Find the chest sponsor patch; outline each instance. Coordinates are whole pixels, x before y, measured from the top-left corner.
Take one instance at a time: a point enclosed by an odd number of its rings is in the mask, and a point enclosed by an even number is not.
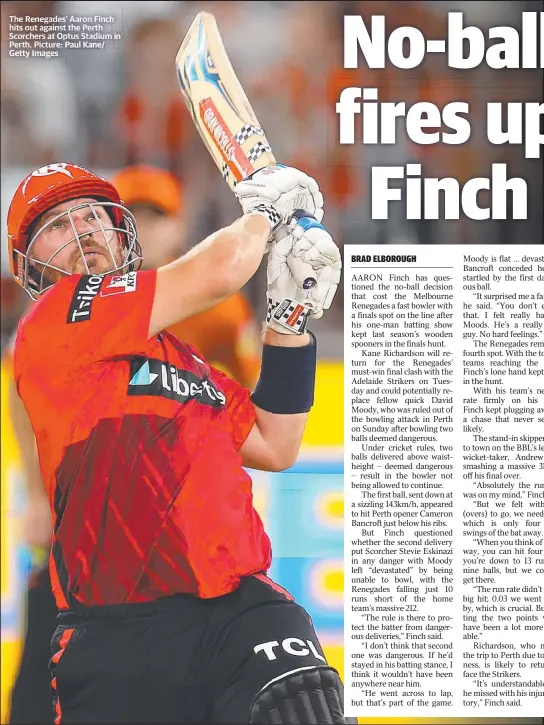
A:
[[[104,281],[103,277],[96,275],[85,275],[78,282],[73,294],[68,313],[67,319],[67,323],[85,322],[91,319],[92,304],[99,292]]]
[[[128,395],[133,396],[147,395],[163,397],[183,403],[193,400],[212,407],[223,407],[226,403],[226,395],[206,379],[203,379],[191,371],[179,369],[170,364],[160,360],[149,358],[135,358],[130,361],[130,376],[128,388]]]
[[[130,272],[121,276],[114,276],[108,279],[106,283],[101,290],[100,297],[105,297],[118,294],[122,294],[135,291],[137,280],[136,272]]]

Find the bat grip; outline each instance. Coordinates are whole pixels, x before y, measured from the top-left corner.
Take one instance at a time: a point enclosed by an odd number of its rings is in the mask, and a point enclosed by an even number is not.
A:
[[[298,222],[299,221],[304,218],[308,218],[313,220],[317,222],[317,220],[314,215],[313,216],[310,212],[303,210],[295,210],[293,213],[292,218],[296,218]]]
[[[289,222],[293,219],[296,219],[298,224],[304,219],[311,220],[317,222],[317,219],[311,213],[304,210],[295,210]],[[275,235],[278,240],[286,237],[289,233],[289,224],[283,224],[277,231]]]

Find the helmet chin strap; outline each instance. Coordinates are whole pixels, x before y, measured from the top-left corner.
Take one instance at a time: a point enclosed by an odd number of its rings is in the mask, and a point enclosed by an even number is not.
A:
[[[46,265],[41,263],[42,271],[39,270],[36,262],[32,265],[28,265],[28,278],[29,284],[38,296],[48,289],[51,286],[60,280],[64,276],[62,272]],[[36,299],[31,294],[31,299]],[[44,279],[47,283],[44,287]]]

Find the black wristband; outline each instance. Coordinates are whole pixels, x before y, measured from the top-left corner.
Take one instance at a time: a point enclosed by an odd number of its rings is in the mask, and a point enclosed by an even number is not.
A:
[[[315,336],[309,332],[312,339],[308,345],[300,347],[287,347],[264,344],[263,351],[260,376],[255,389],[251,397],[254,404],[260,408],[271,413],[288,415],[309,412],[314,402],[317,353]]]

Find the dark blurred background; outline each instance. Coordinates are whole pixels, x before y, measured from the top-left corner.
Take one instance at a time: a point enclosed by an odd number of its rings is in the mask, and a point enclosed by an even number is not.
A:
[[[406,24],[417,27],[429,38],[445,38],[447,10],[464,10],[466,22],[482,27],[505,24],[520,25],[522,10],[542,10],[542,2],[365,1],[361,2],[160,2],[71,1],[65,2],[2,2],[1,136],[3,221],[15,186],[28,171],[55,160],[73,161],[108,175],[127,164],[146,162],[170,169],[182,179],[189,237],[194,243],[219,226],[231,222],[240,210],[212,162],[191,123],[178,89],[172,60],[194,15],[203,8],[214,13],[235,69],[280,161],[300,166],[318,179],[326,198],[326,223],[338,243],[473,244],[538,243],[542,241],[542,161],[525,161],[521,147],[491,147],[485,137],[485,104],[491,100],[542,101],[542,73],[538,71],[491,71],[484,65],[472,71],[450,71],[444,57],[434,55],[417,70],[403,71],[390,67],[380,71],[342,69],[343,14],[385,14],[388,31]],[[453,176],[462,181],[477,175],[489,176],[492,161],[508,161],[510,173],[530,179],[530,218],[529,222],[405,221],[400,207],[386,223],[370,220],[367,185],[371,165],[421,161],[425,176]],[[440,145],[417,147],[401,134],[395,146],[339,146],[337,139],[337,118],[334,109],[340,90],[349,85],[379,88],[379,100],[407,101],[430,100],[440,107],[456,99],[470,102],[473,136],[463,147]],[[52,16],[56,15],[113,15],[116,22],[105,30],[120,32],[123,39],[106,43],[105,50],[64,50],[58,58],[8,58],[7,19],[10,15]],[[21,296],[9,280],[5,250],[5,228],[2,224],[2,289],[4,334],[8,334],[17,317]],[[342,290],[318,329],[330,331],[327,355],[342,347],[334,332],[342,329]],[[263,271],[246,289],[258,315],[263,311]]]

